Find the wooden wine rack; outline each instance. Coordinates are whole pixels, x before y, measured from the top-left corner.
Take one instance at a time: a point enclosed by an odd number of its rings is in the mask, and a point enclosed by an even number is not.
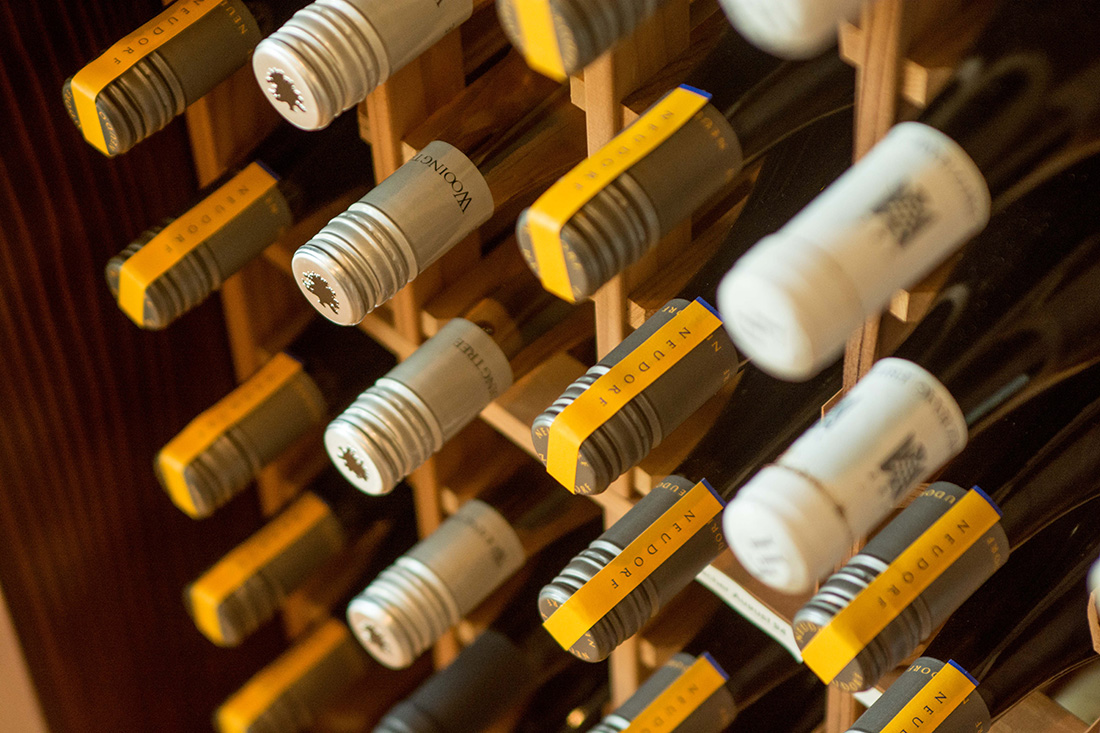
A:
[[[858,22],[839,27],[839,54],[859,70],[854,156],[862,155],[898,120],[913,116],[941,87],[996,0],[879,0],[868,4]],[[492,0],[475,0],[473,17],[372,93],[359,109],[362,135],[372,146],[377,180],[383,179],[414,154],[440,116],[459,115],[465,89],[511,50],[498,25]],[[584,111],[589,152],[601,147],[684,74],[718,36],[725,19],[715,0],[672,0],[631,35],[569,80],[570,100]],[[505,461],[532,460],[530,422],[588,366],[569,354],[564,339],[546,351],[544,360],[408,480],[414,493],[421,536],[432,532],[444,517],[500,474],[498,463],[471,466],[463,457],[490,455],[486,443],[499,447]],[[654,251],[595,293],[593,331],[597,355],[604,355],[669,298],[721,242],[724,228],[739,212],[738,200],[756,171],[750,170],[734,182],[710,213],[675,229]],[[244,380],[288,342],[314,314],[289,277],[292,252],[356,197],[352,196],[298,226],[223,286],[222,297],[237,378]],[[359,327],[402,359],[450,319],[524,265],[509,242],[480,262],[480,239],[475,232],[366,319]],[[245,69],[187,110],[189,128],[201,184],[213,179],[275,127],[279,119],[257,88],[250,69]],[[610,662],[612,704],[621,703],[649,673],[680,648],[718,602],[712,594],[694,583],[644,630],[613,653]],[[947,270],[945,266],[915,287],[896,296],[888,312],[852,335],[846,353],[845,388],[849,387],[920,318]],[[717,414],[722,399],[715,399],[664,442],[642,465],[619,478],[598,500],[609,527],[680,460]],[[274,513],[327,462],[316,434],[307,436],[260,476],[258,485],[263,512]],[[995,733],[1096,732],[1042,694],[1034,694],[994,727]],[[328,610],[325,605],[355,578],[353,565],[294,596],[283,616],[291,639]],[[515,587],[513,583],[491,598],[433,648],[436,667],[445,665],[492,619]],[[771,594],[751,580],[728,551],[716,565],[769,610],[787,620],[804,600]],[[852,697],[831,689],[821,733],[845,732],[862,710]]]

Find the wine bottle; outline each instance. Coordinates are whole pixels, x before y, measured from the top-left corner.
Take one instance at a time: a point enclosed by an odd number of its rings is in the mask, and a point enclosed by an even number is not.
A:
[[[496,7],[502,28],[513,45],[522,52],[531,67],[558,81],[564,81],[568,75],[577,73],[627,35],[669,1],[667,0],[584,0],[569,2],[558,0],[496,0]]]
[[[738,714],[725,733],[812,733],[819,728],[825,717],[825,688],[809,670],[803,668],[792,677],[768,692],[760,699]]]
[[[593,503],[579,501],[552,486],[537,466],[527,462],[513,476],[466,503],[433,532],[387,568],[347,605],[347,618],[360,643],[382,664],[395,670],[407,666],[543,548],[591,521],[599,512]]]
[[[849,335],[885,307],[893,293],[920,280],[988,223],[991,214],[1048,173],[1038,174],[1038,168],[1070,150],[1070,139],[1100,113],[1100,99],[1089,93],[1100,78],[1100,57],[1091,41],[1100,30],[1100,19],[1087,3],[1009,1],[1002,4],[948,84],[916,121],[898,123],[869,153],[778,232],[762,240],[734,265],[719,291],[719,307],[739,349],[766,370],[785,379],[803,379],[839,356]]]
[[[317,428],[351,400],[353,396],[389,368],[395,361],[392,355],[359,330],[339,328],[321,319],[315,319],[286,347],[238,387],[194,419],[158,452],[154,464],[156,475],[176,507],[195,519],[208,516],[248,486],[260,470],[311,429]]]
[[[495,211],[528,203],[563,171],[584,157],[584,113],[570,103],[562,88],[531,108],[519,123],[477,143],[469,157],[445,139],[432,140],[399,169],[329,223],[293,254],[292,269],[303,295],[325,317],[342,325],[353,325],[390,298],[448,250],[491,218]]]
[[[427,460],[534,365],[524,358],[525,349],[570,315],[571,308],[540,290],[529,276],[507,282],[460,317],[449,320],[436,335],[424,342],[413,354],[377,380],[326,426],[323,442],[330,458],[348,481],[365,493],[378,495],[391,492],[398,482]]]
[[[364,99],[376,88],[469,18],[474,7],[471,0],[318,0],[303,7],[258,45],[252,58],[253,71],[260,88],[283,117],[296,126],[306,130],[322,129],[342,113]]]
[[[1094,449],[1100,432],[1100,368],[1086,370],[1024,406],[1040,425],[1020,438],[1012,431],[988,430],[945,469],[944,473],[823,585],[793,617],[794,635],[808,663],[829,683],[847,690],[867,689],[911,655],[1009,557],[1047,525],[1096,496],[1100,469],[1100,457]],[[1021,468],[1004,482],[985,483],[1003,469],[981,471],[966,463],[983,463],[987,457],[966,461],[974,453],[996,452],[1008,457],[998,462],[1015,464]],[[976,476],[978,483],[989,487],[989,509],[963,488],[958,476]],[[883,588],[892,588],[890,612],[861,610],[874,605]],[[854,633],[865,643],[845,645],[845,655],[835,653],[832,638]],[[1057,426],[1069,423],[1039,449],[1035,450]],[[829,625],[831,638],[812,640]],[[1080,403],[1090,391],[1094,400],[1081,410]],[[990,439],[1009,443],[991,451]]]
[[[415,521],[409,492],[400,492],[383,500],[369,501],[347,484],[335,469],[330,468],[310,484],[309,488],[258,531],[224,556],[184,589],[184,602],[198,629],[211,641],[221,646],[236,646],[273,617],[291,593],[352,543],[359,544],[371,552],[373,572],[367,571],[373,577],[415,542]]]
[[[850,730],[877,733],[911,701],[928,704],[917,708],[923,728],[942,732],[984,730],[1028,692],[1095,658],[1086,616],[1087,596],[1081,586],[1100,540],[1100,528],[1094,520],[1096,507],[1091,504],[1059,521],[1030,542],[952,616],[916,661],[855,724]]]
[[[722,245],[675,297],[578,379],[532,422],[532,436],[536,454],[565,486],[578,495],[601,493],[619,476],[647,456],[661,441],[725,386],[736,380],[746,363],[738,355],[717,317],[703,309],[713,300],[718,281],[729,266],[763,232],[771,231],[846,169],[850,158],[852,115],[843,112],[812,124],[776,147],[765,160],[745,206]],[[567,445],[562,436],[586,419],[591,434]],[[702,318],[691,316],[694,309]]]
[[[373,681],[371,689],[376,702],[385,706],[389,698],[399,698],[407,684],[395,673],[376,664],[355,641],[346,624],[327,618],[256,674],[218,707],[213,716],[213,727],[220,733],[299,733],[310,729],[326,707],[358,681],[369,675]]]
[[[239,68],[245,66],[261,38],[272,32],[304,4],[304,0],[178,0],[106,50],[63,83],[62,96],[69,115],[91,145],[109,157],[121,154],[159,130]]]
[[[799,672],[801,666],[786,650],[730,608],[722,606],[684,648],[650,676],[631,697],[593,729],[592,733],[616,733],[636,724],[638,730],[646,730],[648,726],[658,727],[652,721],[663,721],[664,730],[688,733],[719,733],[727,728],[741,711]]]
[[[722,502],[728,499],[755,470],[773,460],[798,433],[820,416],[820,406],[838,391],[841,381],[838,367],[808,382],[794,384],[776,380],[749,365],[720,416],[674,473],[664,479],[588,547],[571,560],[540,593],[539,610],[545,624],[579,593],[599,601],[599,613],[588,614],[561,629],[547,627],[562,646],[585,661],[600,661],[636,633],[727,548],[720,526],[720,501],[704,512],[696,500],[706,500],[706,479]],[[630,583],[611,583],[608,576],[624,578]],[[584,600],[583,605],[596,607],[595,602]]]
[[[347,115],[323,133],[308,135],[283,125],[257,148],[247,165],[237,167],[203,190],[189,209],[150,228],[106,264],[106,283],[123,311],[140,328],[162,329],[201,303],[227,279],[274,242],[291,226],[346,194],[374,184],[370,148],[359,138],[357,118]]]
[[[761,53],[731,31],[682,86],[668,92],[614,139],[559,180],[519,216],[516,227],[518,241],[528,263],[547,289],[570,302],[583,299],[654,247],[662,237],[719,193],[741,170],[790,135],[822,117],[852,108],[855,72],[832,51],[811,61],[782,63]],[[730,68],[744,69],[746,74],[730,74]]]
[[[881,359],[821,422],[792,444],[775,465],[765,468],[749,482],[725,511],[725,533],[743,565],[764,582],[788,593],[805,592],[840,563],[850,546],[879,523],[916,485],[962,450],[970,436],[979,434],[1015,408],[1100,358],[1091,335],[1100,318],[1095,285],[1100,274],[1100,242],[1094,236],[1096,225],[1078,214],[1081,206],[1090,206],[1100,188],[1100,158],[1093,156],[1038,187],[1007,210],[971,244],[928,315],[890,358]]]
[[[758,47],[778,57],[794,59],[811,57],[837,45],[838,23],[847,20],[854,20],[863,4],[863,0],[718,0],[730,23],[738,32]]]
[[[520,719],[516,722],[513,733],[571,733],[590,730],[601,719],[610,699],[610,689],[608,670],[599,665],[578,665],[569,667],[544,684],[533,696]]]
[[[544,694],[542,687],[563,673],[577,683],[595,675],[607,675],[606,668],[584,664],[564,653],[542,629],[534,612],[539,588],[552,577],[555,568],[599,531],[597,521],[574,531],[541,552],[533,561],[527,578],[492,624],[443,669],[435,673],[411,695],[390,709],[374,729],[374,733],[475,733],[489,727],[507,712]],[[556,725],[555,717],[541,717],[530,724],[546,732]]]

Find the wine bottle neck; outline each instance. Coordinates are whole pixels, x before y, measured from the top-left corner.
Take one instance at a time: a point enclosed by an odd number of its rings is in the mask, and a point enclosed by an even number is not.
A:
[[[1018,639],[997,657],[994,665],[981,681],[979,692],[986,703],[993,718],[997,718],[1025,696],[1042,685],[1094,659],[1096,655],[1085,614],[1088,601],[1087,592],[1083,589],[1083,574],[1081,581],[1045,614],[1020,633]]]
[[[832,49],[812,60],[803,62],[786,62],[723,111],[740,140],[746,162],[751,162],[785,138],[817,120],[852,108],[854,103],[855,71]]]
[[[573,310],[573,306],[548,293],[529,277],[524,276],[507,282],[486,298],[480,301],[467,311],[463,317],[485,331],[501,349],[506,358],[512,360],[523,350],[563,321]]]
[[[762,238],[778,229],[812,201],[816,195],[844,172],[850,166],[853,118],[849,111],[845,110],[813,124],[776,147],[765,159],[743,209],[722,246],[697,272],[678,296],[687,299],[701,297],[711,303],[716,302],[718,284],[734,263]]]
[[[1100,23],[1093,7],[1086,3],[1047,5],[1011,1],[1002,6],[977,41],[971,54],[961,63],[949,87],[939,94],[920,119],[946,133],[960,144],[983,172],[994,199],[1069,143],[1078,129],[1100,112],[1100,100],[1083,90],[1095,87],[1100,70],[1100,61],[1090,41],[1100,32]]]
[[[696,481],[705,478],[724,499],[730,499],[750,476],[785,450],[795,438],[816,423],[821,418],[821,407],[837,394],[841,386],[841,364],[834,365],[811,380],[804,382],[787,382],[778,380],[753,367],[750,363],[718,420],[675,472]],[[766,415],[766,426],[760,421]]]
[[[340,409],[389,370],[397,362],[392,354],[357,329],[339,327],[325,320],[317,318],[285,349],[286,353],[301,362],[306,373],[310,375],[321,391],[330,409]]]
[[[732,697],[738,710],[744,709],[798,672],[801,666],[789,652],[734,611],[723,606],[684,648],[684,652],[695,657],[707,652],[729,676],[724,686]]]
[[[980,339],[937,375],[955,398],[973,433],[1036,393],[1096,362],[1100,355],[1100,345],[1088,337],[1100,323],[1100,288],[1095,287],[1100,278],[1100,235],[1084,241],[1046,277],[1019,306],[1006,314],[997,327]]]
[[[1004,512],[1003,523],[1013,546],[1024,543],[1061,514],[1096,496],[1100,480],[1100,454],[1094,449],[1100,437],[1100,399],[1095,399],[1095,388],[1088,397],[1081,395],[1078,400],[1094,399],[1083,409],[1028,462],[1022,471],[994,491],[993,497]],[[1081,375],[1088,378],[1067,380],[1073,388],[1082,384],[1086,390],[1096,383],[1096,369],[1091,369]]]
[[[260,29],[263,36],[269,35],[285,23],[298,10],[306,5],[310,4],[310,0],[241,0],[242,4],[248,9]]]

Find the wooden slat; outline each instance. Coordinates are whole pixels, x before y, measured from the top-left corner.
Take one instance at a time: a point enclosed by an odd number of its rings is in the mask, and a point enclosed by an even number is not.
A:
[[[1084,733],[1093,729],[1042,693],[1033,693],[1011,709],[992,726],[989,733]]]

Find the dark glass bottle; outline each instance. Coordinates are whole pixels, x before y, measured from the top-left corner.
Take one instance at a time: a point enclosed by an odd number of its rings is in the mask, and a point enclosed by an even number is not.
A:
[[[714,51],[689,75],[685,85],[666,94],[636,122],[568,175],[575,176],[587,168],[602,169],[605,163],[636,147],[642,131],[652,129],[647,114],[663,115],[686,100],[699,109],[650,152],[600,188],[553,235],[566,282],[555,284],[535,240],[532,225],[546,218],[539,208],[549,202],[547,196],[521,214],[516,226],[518,242],[529,265],[551,291],[568,300],[584,300],[625,267],[641,258],[665,235],[723,189],[742,170],[787,137],[824,116],[851,108],[854,96],[854,71],[832,51],[810,61],[781,63],[759,51],[730,30]],[[547,195],[563,196],[553,187]]]
[[[320,569],[353,544],[373,556],[367,573],[371,578],[415,542],[415,517],[409,492],[399,492],[385,499],[370,500],[348,485],[334,469],[327,470],[266,525],[215,563],[184,590],[184,602],[198,629],[213,642],[221,646],[236,646],[276,614],[288,596]]]
[[[546,462],[554,421],[614,366],[641,358],[643,349],[669,351],[663,343],[646,346],[660,329],[678,331],[673,320],[696,298],[713,303],[717,283],[730,264],[762,234],[778,226],[845,170],[850,160],[852,117],[844,111],[814,123],[785,141],[769,153],[745,206],[721,247],[694,275],[676,296],[568,388],[532,422],[532,437],[537,455]],[[710,335],[600,425],[579,445],[574,484],[567,487],[579,494],[601,493],[620,475],[637,463],[723,387],[736,381],[745,365],[716,318]]]
[[[392,355],[358,329],[343,329],[316,318],[290,344],[234,390],[198,416],[158,452],[154,465],[156,475],[175,505],[193,518],[204,518],[246,488],[262,468],[312,429],[319,428],[338,410],[346,406],[357,393],[387,371],[396,362]]]
[[[351,114],[321,133],[308,135],[283,125],[251,153],[249,164],[236,167],[203,190],[187,210],[147,230],[106,264],[106,283],[122,309],[137,325],[149,329],[162,329],[199,304],[220,287],[222,283],[279,238],[286,229],[334,201],[374,184],[370,148],[360,139],[357,118]]]
[[[304,4],[304,0],[178,0],[105,51],[63,84],[62,95],[68,112],[89,143],[108,156],[119,155],[167,125],[187,107],[247,63],[259,41],[274,30]]]
[[[977,436],[1007,414],[1100,358],[1093,334],[1100,323],[1100,243],[1095,222],[1079,212],[1093,204],[1100,189],[1100,156],[1091,156],[1054,177],[1002,212],[970,246],[926,317],[891,357],[880,360],[819,424],[795,441],[778,461],[753,478],[725,512],[725,531],[742,564],[765,583],[792,593],[805,592],[843,560],[846,550],[878,524],[916,485],[962,450],[970,436]],[[995,443],[991,456],[1003,455]]]
[[[757,701],[741,711],[724,733],[811,733],[818,729],[825,717],[825,699],[826,688],[808,669],[804,669],[769,691]]]
[[[586,678],[609,674],[605,667],[585,665],[563,652],[541,627],[535,608],[539,588],[550,579],[556,568],[599,532],[598,520],[568,533],[548,546],[533,559],[525,581],[491,625],[484,631],[447,666],[433,675],[410,696],[393,707],[374,729],[375,733],[475,733],[491,725],[505,713],[520,705],[526,707],[527,730],[551,732],[560,722],[560,717],[546,715],[546,708],[556,701],[539,699],[550,691],[542,688],[560,675],[585,688],[590,687]]]
[[[599,514],[596,505],[575,499],[548,480],[538,466],[526,461],[513,475],[466,503],[434,531],[385,569],[347,605],[347,619],[355,634],[376,660],[391,668],[408,667],[443,634],[542,550],[590,521]]]
[[[1091,93],[1100,78],[1100,57],[1092,40],[1100,31],[1100,20],[1090,3],[1008,1],[1002,3],[947,85],[916,121],[898,123],[876,147],[779,231],[752,248],[731,270],[720,291],[719,304],[737,346],[768,372],[789,379],[804,379],[840,356],[849,335],[886,306],[893,293],[920,280],[988,223],[990,215],[1050,172],[1037,171],[1071,149],[1072,139],[1100,113],[1100,98]]]

